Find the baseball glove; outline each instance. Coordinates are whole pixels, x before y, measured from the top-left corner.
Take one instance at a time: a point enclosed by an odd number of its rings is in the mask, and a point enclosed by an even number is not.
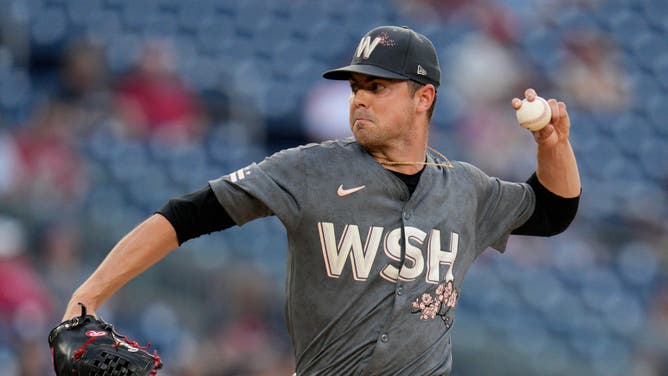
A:
[[[81,302],[82,312],[80,316],[63,322],[50,331],[48,339],[56,375],[61,376],[69,375],[84,376],[151,376],[156,375],[162,364],[156,350],[151,354],[147,352],[151,344],[142,347],[136,342],[117,332],[112,325],[100,319],[86,313],[86,308]]]

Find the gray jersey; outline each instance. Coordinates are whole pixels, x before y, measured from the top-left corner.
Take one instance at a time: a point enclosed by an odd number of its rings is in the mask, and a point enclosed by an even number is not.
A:
[[[510,231],[525,222],[533,211],[535,196],[528,184],[509,183],[489,177],[468,163],[454,162],[453,167],[425,166],[413,196],[399,178],[376,162],[353,138],[285,150],[266,159],[210,182],[217,198],[237,224],[241,225],[257,217],[276,215],[286,227],[289,246],[286,288],[286,319],[295,353],[297,375],[442,375],[450,373],[451,361],[450,331],[464,275],[477,256],[490,246],[503,252]],[[429,155],[428,162],[442,162]]]

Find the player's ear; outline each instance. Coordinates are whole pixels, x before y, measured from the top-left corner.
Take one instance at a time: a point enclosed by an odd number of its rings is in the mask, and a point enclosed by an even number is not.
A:
[[[417,107],[416,110],[419,112],[428,112],[436,98],[436,90],[434,86],[430,84],[426,84],[418,89],[415,94]]]

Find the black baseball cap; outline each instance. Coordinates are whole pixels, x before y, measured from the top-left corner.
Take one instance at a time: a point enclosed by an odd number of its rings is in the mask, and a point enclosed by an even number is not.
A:
[[[427,37],[406,27],[390,26],[381,26],[371,30],[363,37],[355,50],[350,65],[325,72],[322,76],[327,79],[338,80],[348,80],[351,73],[359,73],[377,77],[393,79],[410,80],[423,84],[431,84],[438,88],[440,81],[440,66],[434,45]]]

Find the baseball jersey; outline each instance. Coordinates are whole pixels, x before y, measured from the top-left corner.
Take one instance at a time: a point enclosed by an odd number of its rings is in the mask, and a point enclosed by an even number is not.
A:
[[[491,246],[503,252],[510,232],[529,218],[535,205],[535,196],[530,186],[489,177],[470,164],[455,161],[452,167],[426,165],[413,195],[400,179],[382,166],[352,138],[284,150],[209,183],[217,198],[238,226],[259,217],[276,215],[286,228],[288,245],[286,284],[286,321],[295,354],[297,375],[446,375],[450,373],[452,360],[450,331],[465,274],[478,255]],[[427,162],[442,163],[437,157],[428,154]]]

